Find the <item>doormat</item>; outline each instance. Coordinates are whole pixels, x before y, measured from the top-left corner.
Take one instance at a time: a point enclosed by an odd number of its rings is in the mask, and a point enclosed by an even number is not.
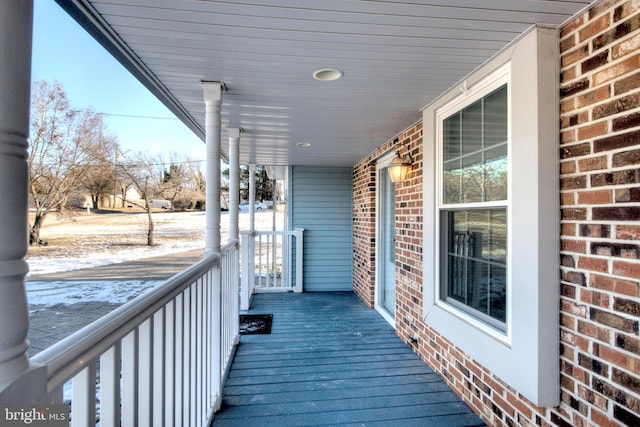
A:
[[[271,330],[273,315],[271,314],[240,314],[239,330],[240,334],[270,334]]]

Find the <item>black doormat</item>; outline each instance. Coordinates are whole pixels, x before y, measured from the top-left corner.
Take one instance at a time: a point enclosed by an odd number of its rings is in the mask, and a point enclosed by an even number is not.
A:
[[[239,330],[240,334],[270,334],[271,330],[273,315],[271,314],[240,314]]]

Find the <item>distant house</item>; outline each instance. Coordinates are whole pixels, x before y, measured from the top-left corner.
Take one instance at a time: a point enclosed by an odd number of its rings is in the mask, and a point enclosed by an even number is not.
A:
[[[128,207],[132,203],[136,204],[140,204],[142,199],[141,195],[135,188],[131,187],[132,188],[127,189],[123,200],[122,194],[115,195],[116,204],[113,203],[114,199],[114,195],[109,195],[105,201],[106,206],[118,208],[123,207]]]

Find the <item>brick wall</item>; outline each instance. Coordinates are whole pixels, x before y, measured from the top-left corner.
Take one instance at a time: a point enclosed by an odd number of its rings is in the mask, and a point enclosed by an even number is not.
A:
[[[407,149],[413,158],[412,170],[407,181],[396,185],[396,204],[397,226],[403,228],[397,239],[396,253],[397,263],[404,263],[405,267],[399,269],[403,280],[412,280],[416,289],[421,289],[421,267],[421,219],[422,201],[421,197],[422,179],[422,122],[403,132],[360,161],[353,169],[353,246],[354,250],[353,273],[353,290],[370,307],[374,306],[375,271],[376,195],[376,159],[398,146],[403,156]],[[414,266],[410,266],[410,259]]]
[[[640,1],[604,1],[563,28],[561,32],[561,195],[562,211],[561,264],[561,353],[560,362],[563,406],[558,410],[559,417],[574,425],[586,425],[588,420],[597,425],[640,425],[640,341],[638,333],[640,312],[640,36]]]
[[[408,181],[396,188],[396,252],[396,333],[410,346],[491,426],[599,426],[640,425],[640,260],[640,0],[610,1],[605,0],[561,29],[561,134],[559,139],[561,182],[561,338],[558,362],[561,370],[561,405],[556,408],[538,408],[422,321],[422,129],[420,123],[398,136],[399,141],[407,141],[417,161]],[[354,290],[369,306],[373,305],[375,257],[375,158],[393,146],[392,140],[354,167]]]
[[[372,154],[355,166],[353,172],[353,290],[368,307],[372,308],[374,304],[375,270],[375,219],[376,165]]]

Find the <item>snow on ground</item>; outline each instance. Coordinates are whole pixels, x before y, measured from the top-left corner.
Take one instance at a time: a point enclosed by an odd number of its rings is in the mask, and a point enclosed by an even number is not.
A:
[[[27,277],[131,261],[204,248],[205,212],[163,212],[154,214],[155,233],[155,246],[146,246],[146,234],[147,222],[146,215],[135,213],[92,215],[80,215],[59,220],[46,218],[40,238],[48,242],[49,246],[30,249],[27,259],[30,269]]]
[[[204,248],[206,212],[154,212],[156,246],[146,246],[146,215],[137,213],[77,215],[71,218],[47,218],[40,237],[49,242],[49,246],[32,249],[27,257],[30,269],[26,286],[30,305],[52,306],[57,304],[70,305],[78,302],[103,301],[121,304],[162,282],[156,281],[108,281],[108,285],[103,281],[36,281],[32,276],[144,259]],[[255,228],[264,230],[272,227],[273,211],[255,212]],[[227,241],[228,213],[221,214],[221,233],[223,242]],[[240,229],[248,229],[248,213],[240,213]],[[277,213],[277,224],[282,224],[282,213]]]
[[[129,281],[108,281],[106,285],[104,281],[84,281],[80,282],[58,281],[29,281],[25,284],[30,305],[37,305],[50,306],[59,304],[66,305],[71,305],[79,302],[104,301],[116,304],[122,304],[163,282],[155,281],[127,280]]]
[[[88,250],[81,253],[78,257],[70,256],[57,258],[47,257],[32,257],[28,259],[29,266],[30,270],[27,276],[47,274],[100,266],[125,262],[199,249],[204,247],[204,239],[201,241],[179,241],[169,242],[159,246],[155,246],[121,247],[117,250],[112,250],[97,248],[93,251]]]

